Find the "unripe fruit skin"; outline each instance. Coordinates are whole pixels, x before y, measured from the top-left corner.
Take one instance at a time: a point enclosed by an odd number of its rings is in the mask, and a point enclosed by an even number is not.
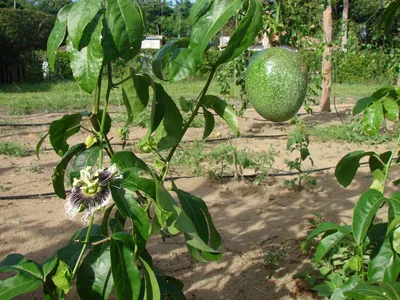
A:
[[[258,113],[266,119],[275,122],[284,122],[296,115],[303,103],[307,92],[307,70],[300,54],[291,50],[283,48],[270,48],[261,51],[252,58],[247,69],[245,84],[248,98],[250,102]]]

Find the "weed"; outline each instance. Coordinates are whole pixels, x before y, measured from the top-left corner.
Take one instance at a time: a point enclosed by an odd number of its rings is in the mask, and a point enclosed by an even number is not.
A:
[[[279,262],[280,258],[284,256],[286,254],[282,253],[275,253],[271,251],[267,250],[266,251],[266,252],[268,256],[264,259],[264,263],[270,265],[279,266]]]
[[[28,171],[32,172],[33,173],[40,174],[44,168],[40,161],[38,160],[34,160],[36,161],[32,161],[29,168],[28,167]]]
[[[391,130],[386,129],[382,129],[379,135],[371,136],[364,133],[362,126],[362,122],[360,117],[356,117],[353,121],[340,124],[337,124],[320,127],[317,127],[308,131],[309,134],[318,138],[324,141],[332,140],[337,141],[343,141],[356,144],[364,144],[373,145],[382,144],[394,141],[398,136],[400,132],[399,128],[395,127]]]
[[[3,187],[5,186],[0,185],[0,192],[4,192],[7,191],[7,188]]]
[[[205,152],[206,148],[205,142],[196,140],[192,143],[183,144],[185,146],[178,149],[175,156],[173,160],[173,164],[189,168],[191,173],[196,176],[204,175],[204,167],[201,166],[201,164],[207,157]]]
[[[19,157],[28,156],[29,154],[29,148],[28,150],[27,146],[23,145],[19,142],[0,142],[0,154],[11,156],[15,156]]]

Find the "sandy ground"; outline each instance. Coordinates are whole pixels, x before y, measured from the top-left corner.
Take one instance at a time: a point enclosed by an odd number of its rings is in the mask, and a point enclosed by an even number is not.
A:
[[[356,179],[346,190],[337,183],[332,169],[317,173],[318,186],[314,189],[305,189],[300,192],[289,191],[282,184],[287,177],[272,177],[257,187],[249,182],[214,181],[201,177],[175,180],[176,186],[205,199],[216,226],[222,236],[224,256],[220,262],[204,264],[195,262],[189,258],[182,236],[171,237],[164,242],[157,235],[149,241],[149,249],[153,256],[155,263],[161,270],[182,280],[185,285],[185,294],[188,299],[290,299],[295,295],[299,299],[313,299],[311,294],[300,289],[291,275],[306,269],[310,264],[310,259],[300,252],[300,241],[306,237],[310,224],[307,218],[312,217],[312,213],[321,213],[326,221],[351,223],[352,209],[360,194],[367,189],[371,182],[367,167],[361,167]],[[0,201],[0,257],[1,261],[8,253],[17,252],[40,263],[54,251],[66,243],[74,232],[83,225],[80,221],[71,221],[64,215],[64,201],[55,197],[35,197],[31,199],[14,200],[6,199]],[[52,151],[46,151],[41,154],[41,169],[39,173],[32,172],[38,164],[34,155],[18,158],[0,155],[0,197],[52,192],[51,174],[58,158]],[[253,110],[249,110],[240,121],[240,127],[243,137],[231,141],[239,148],[248,148],[256,151],[267,150],[272,147],[279,153],[275,157],[274,172],[281,172],[286,169],[284,160],[293,156],[286,149],[286,137],[267,137],[265,136],[285,134],[293,129],[288,123],[278,124],[267,122],[257,115]],[[344,154],[357,149],[384,151],[388,145],[376,146],[364,146],[333,142],[324,143],[312,139],[310,149],[316,168],[333,167]],[[41,134],[46,130],[46,126],[31,127],[0,127],[0,141],[21,141],[33,149]],[[0,121],[15,123],[46,123],[58,118],[61,114],[40,114],[20,117],[0,116]],[[339,122],[335,113],[328,114],[300,115],[309,125],[325,124]],[[277,267],[264,262],[267,250],[282,254]],[[201,139],[202,129],[191,129],[185,140]],[[134,128],[130,137],[133,141],[143,135],[146,129]],[[214,132],[221,132],[223,138],[229,136],[229,129],[221,124]],[[84,141],[86,134],[80,134],[72,138],[71,143]],[[18,299],[41,299],[40,293],[34,293]],[[343,116],[349,113],[349,106],[343,105],[338,108]],[[46,142],[43,147],[51,147]],[[70,299],[77,297],[71,294]],[[216,145],[218,141],[210,144]]]

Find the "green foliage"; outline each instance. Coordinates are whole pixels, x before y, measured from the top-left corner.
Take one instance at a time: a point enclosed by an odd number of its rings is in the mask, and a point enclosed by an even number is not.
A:
[[[33,51],[38,50],[46,49],[46,42],[54,22],[54,16],[37,11],[6,8],[0,8],[0,83],[13,83],[23,81],[39,81],[42,79],[41,70],[41,63],[40,59],[31,59],[34,55]]]
[[[167,45],[157,53],[152,63],[155,75],[162,77],[166,66],[171,67],[164,79],[170,81],[191,76],[201,69],[209,75],[196,100],[186,99],[184,95],[174,100],[160,82],[155,82],[145,69],[132,69],[132,59],[139,54],[143,35],[147,27],[143,12],[138,1],[124,0],[77,0],[60,10],[47,44],[49,66],[52,70],[56,64],[56,51],[65,39],[73,77],[83,91],[93,95],[93,107],[90,111],[66,115],[52,122],[47,133],[39,140],[36,150],[37,156],[47,136],[60,160],[54,169],[52,180],[55,193],[66,201],[66,212],[72,218],[82,213],[84,219],[89,219],[87,228],[77,231],[66,246],[58,250],[41,267],[17,254],[9,255],[0,265],[0,272],[16,271],[17,274],[6,274],[0,282],[0,294],[8,298],[35,290],[42,285],[45,299],[65,299],[75,283],[77,292],[82,299],[95,298],[107,299],[114,290],[117,299],[158,299],[169,295],[177,299],[184,299],[182,282],[159,273],[147,249],[147,242],[152,235],[161,233],[163,239],[182,233],[189,252],[193,258],[201,262],[221,260],[221,237],[216,229],[205,202],[201,199],[180,189],[172,181],[172,190],[165,184],[176,152],[188,129],[202,110],[204,118],[204,139],[212,133],[216,121],[211,110],[229,125],[235,135],[239,135],[238,122],[233,108],[221,98],[207,93],[218,66],[235,58],[253,42],[261,26],[260,4],[258,0],[234,1],[219,0],[199,11],[194,6],[192,24],[193,31],[188,43]],[[111,93],[121,86],[123,103],[126,109],[126,121],[118,132],[125,143],[130,126],[143,115],[148,116],[147,132],[138,144],[140,150],[152,156],[154,164],[148,165],[132,151],[115,151],[108,136],[113,127],[113,120],[107,111]],[[203,67],[204,55],[209,43],[223,26],[244,6],[246,1],[245,15],[226,50],[222,52],[214,66]],[[126,67],[123,80],[113,78],[113,65],[122,62]],[[70,139],[82,129],[89,135],[84,142],[72,145]],[[94,224],[95,215],[104,213],[101,225]],[[65,185],[66,179],[73,185],[68,196]],[[250,156],[239,162],[246,168]],[[126,228],[133,225],[134,230]]]
[[[287,149],[291,152],[298,152],[298,157],[293,160],[287,160],[285,161],[290,171],[296,170],[299,173],[297,178],[291,180],[287,180],[283,183],[291,190],[302,190],[304,182],[312,185],[316,185],[317,181],[311,176],[303,170],[303,164],[307,159],[314,165],[313,161],[310,155],[309,148],[310,141],[309,136],[306,132],[305,125],[304,121],[301,121],[295,118],[296,129],[288,135],[287,145]]]
[[[19,157],[28,156],[29,154],[29,150],[27,146],[23,145],[19,142],[0,142],[0,154],[11,156],[15,156]]]
[[[372,151],[354,151],[343,157],[336,166],[335,175],[338,181],[342,186],[347,187],[352,183],[363,158],[369,158],[368,162],[373,180],[370,188],[361,195],[353,210],[352,227],[346,225],[342,226],[332,223],[322,223],[310,234],[304,243],[303,250],[307,248],[316,237],[320,237],[317,243],[314,261],[324,281],[318,285],[312,284],[320,296],[332,296],[332,299],[344,299],[348,297],[356,299],[378,299],[378,294],[383,299],[397,298],[398,288],[396,281],[400,271],[400,264],[397,251],[398,229],[400,210],[400,197],[398,192],[387,196],[385,190],[392,165],[399,165],[394,160],[394,155],[399,151],[400,141],[397,133],[397,141],[392,151],[379,154]],[[396,90],[391,87],[385,87],[375,92],[369,97],[361,99],[357,102],[353,110],[354,114],[364,114],[361,124],[363,132],[370,136],[375,136],[379,131],[384,118],[397,123],[399,116],[398,95]],[[380,222],[375,220],[378,212],[384,205],[388,205],[388,222]]]
[[[362,119],[356,116],[353,120],[339,124],[327,125],[320,126],[308,129],[308,133],[312,136],[316,137],[320,139],[325,142],[330,140],[337,141],[344,141],[349,143],[360,144],[374,145],[383,144],[394,141],[399,135],[399,130],[397,126],[392,129],[385,128],[381,128],[379,135],[370,136],[363,132],[363,128]]]
[[[397,78],[397,69],[392,67],[399,63],[400,57],[396,54],[387,54],[384,48],[379,48],[372,50],[367,50],[345,53],[338,51],[333,52],[332,56],[333,74],[333,82],[354,84],[359,83],[376,83],[385,84],[394,82]],[[302,55],[306,59],[310,77],[321,72],[322,54],[320,51],[302,51]]]
[[[56,78],[56,79],[67,80],[73,79],[73,76],[72,71],[70,65],[70,60],[67,52],[65,51],[57,51],[57,53],[55,57],[54,70],[55,71],[51,72],[52,75],[53,73]]]

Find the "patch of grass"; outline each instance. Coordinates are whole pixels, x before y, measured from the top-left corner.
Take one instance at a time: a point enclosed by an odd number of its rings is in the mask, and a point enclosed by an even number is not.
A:
[[[28,167],[28,171],[32,172],[33,173],[40,174],[44,168],[40,161],[38,160],[34,160],[36,161],[32,161],[29,168]]]
[[[353,122],[346,122],[342,124],[326,125],[327,126],[316,127],[308,130],[310,135],[318,138],[325,142],[330,140],[337,141],[344,141],[349,143],[360,144],[374,145],[386,143],[394,141],[399,136],[400,132],[399,128],[397,127],[391,130],[387,129],[383,129],[380,133],[375,136],[370,136],[364,133],[362,129],[362,125],[360,119],[356,118]]]
[[[29,154],[29,150],[27,146],[23,145],[19,142],[0,142],[0,154],[11,156],[15,156],[19,157],[28,156]]]

